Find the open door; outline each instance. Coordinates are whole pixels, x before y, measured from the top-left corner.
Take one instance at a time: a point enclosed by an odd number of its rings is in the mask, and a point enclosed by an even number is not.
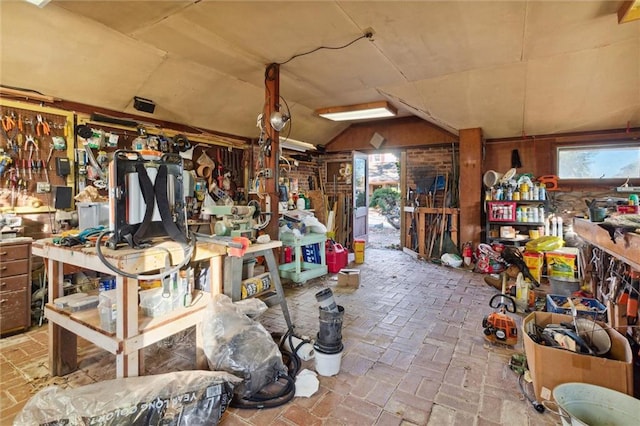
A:
[[[369,203],[368,184],[368,155],[359,152],[353,151],[353,230],[353,239],[359,239],[368,240],[367,232],[368,228],[368,207]]]

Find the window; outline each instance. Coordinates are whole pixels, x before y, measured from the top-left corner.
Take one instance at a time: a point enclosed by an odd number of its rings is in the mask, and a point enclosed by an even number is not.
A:
[[[624,144],[602,145],[562,146],[557,148],[557,174],[560,179],[575,179],[579,180],[596,179],[640,179],[640,146],[637,142]]]

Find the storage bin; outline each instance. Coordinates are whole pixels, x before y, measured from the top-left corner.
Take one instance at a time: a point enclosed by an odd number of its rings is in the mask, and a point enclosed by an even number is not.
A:
[[[498,222],[516,222],[516,202],[488,202],[487,205],[488,205],[487,214],[489,221]]]
[[[145,290],[139,292],[140,298],[140,306],[142,309],[145,316],[152,317],[157,317],[171,312],[173,308],[173,297],[163,297],[163,288],[153,288],[155,289]]]
[[[100,226],[109,227],[109,203],[107,202],[100,203],[94,202],[86,202],[84,203],[76,203],[78,214],[79,231]]]
[[[607,321],[607,308],[601,303],[595,299],[579,297],[572,297],[575,307],[576,305],[577,316],[581,316],[590,317],[595,320],[603,321]],[[568,303],[568,297],[563,295],[547,294],[546,299],[546,308],[547,312],[569,315],[572,315],[570,307]]]

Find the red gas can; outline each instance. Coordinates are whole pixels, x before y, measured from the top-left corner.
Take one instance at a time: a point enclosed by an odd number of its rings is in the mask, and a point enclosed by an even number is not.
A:
[[[346,266],[348,262],[348,251],[344,249],[342,245],[334,242],[329,239],[326,244],[326,261],[329,273],[336,273]]]

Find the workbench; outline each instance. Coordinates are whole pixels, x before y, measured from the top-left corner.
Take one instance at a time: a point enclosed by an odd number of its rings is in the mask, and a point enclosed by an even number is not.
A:
[[[241,284],[243,263],[249,259],[253,259],[263,256],[275,290],[270,290],[268,295],[256,295],[269,306],[276,304],[280,304],[285,320],[289,330],[293,328],[278,271],[278,266],[274,256],[273,249],[283,246],[281,241],[275,240],[267,243],[259,244],[253,244],[249,246],[242,257],[234,256],[226,256],[224,260],[224,294],[230,297],[234,302],[241,299]]]
[[[152,318],[143,315],[138,304],[138,280],[120,276],[116,276],[117,317],[115,334],[101,328],[98,309],[74,312],[57,308],[52,302],[63,295],[63,266],[67,264],[93,271],[113,275],[112,271],[98,258],[95,246],[87,247],[81,246],[69,247],[55,246],[51,238],[33,242],[33,254],[43,258],[47,266],[48,282],[48,303],[45,308],[49,330],[49,368],[52,376],[64,375],[77,370],[77,336],[81,337],[116,356],[116,374],[118,378],[139,375],[144,368],[142,349],[163,339],[190,327],[196,326],[196,363],[199,368],[206,368],[206,360],[202,347],[202,336],[199,327],[211,295],[222,290],[222,262],[227,249],[223,246],[211,243],[197,243],[192,261],[210,260],[211,293],[195,292],[191,306],[179,308],[163,316]],[[168,250],[174,265],[180,263],[185,254],[180,244],[170,241],[154,243],[152,248],[142,250],[127,248],[113,250],[103,247],[102,251],[105,258],[118,268],[132,274],[142,274],[164,269]]]
[[[640,234],[629,232],[621,236],[616,238],[615,243],[611,240],[609,233],[604,229],[598,225],[598,222],[591,222],[589,219],[573,218],[573,229],[579,236],[591,245],[598,247],[637,270],[640,270]]]

